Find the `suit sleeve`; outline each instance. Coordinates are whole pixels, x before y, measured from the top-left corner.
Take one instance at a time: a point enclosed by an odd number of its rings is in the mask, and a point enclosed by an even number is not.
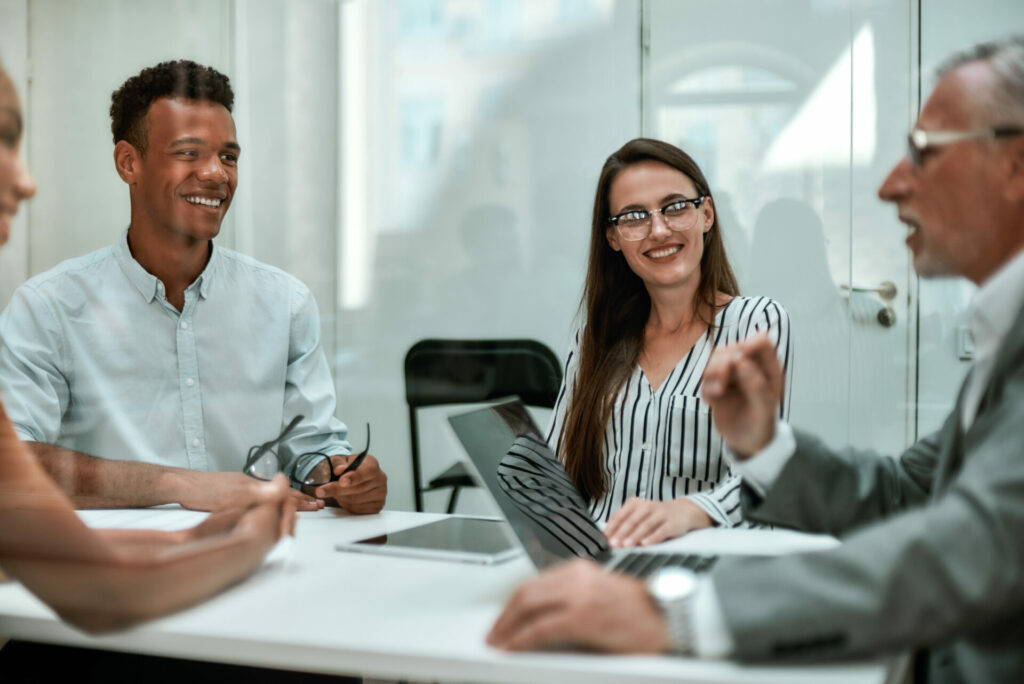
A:
[[[739,658],[851,656],[939,643],[980,630],[993,634],[1021,634],[1016,624],[1024,605],[1024,466],[1020,428],[1024,420],[1024,364],[1019,363],[1003,387],[1001,399],[980,414],[963,438],[963,467],[942,495],[923,503],[924,493],[935,476],[939,445],[957,437],[955,416],[950,418],[940,435],[929,437],[909,450],[898,463],[860,453],[830,454],[822,445],[802,439],[797,454],[756,512],[776,521],[807,523],[820,514],[830,521],[817,529],[852,529],[836,550],[771,559],[722,559],[712,577]],[[814,485],[824,485],[816,497],[809,494]]]

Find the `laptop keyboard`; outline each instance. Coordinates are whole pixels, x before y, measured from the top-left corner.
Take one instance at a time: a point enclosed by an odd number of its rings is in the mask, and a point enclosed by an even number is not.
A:
[[[687,568],[699,573],[708,571],[717,560],[717,556],[706,555],[657,553],[644,553],[634,552],[616,558],[609,564],[609,568],[617,572],[621,572],[639,578],[645,578],[663,567],[670,566],[679,566]]]

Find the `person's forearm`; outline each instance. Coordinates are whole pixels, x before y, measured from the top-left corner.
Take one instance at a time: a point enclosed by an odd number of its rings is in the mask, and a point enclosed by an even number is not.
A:
[[[89,563],[48,561],[19,558],[1,560],[5,569],[70,623],[88,631],[105,631],[122,628],[176,611],[199,602],[247,576],[257,569],[273,542],[272,534],[247,530],[185,544],[156,544],[149,547],[132,542],[117,549],[116,558],[107,562]]]
[[[168,503],[177,503],[180,499],[177,483],[185,472],[181,469],[151,464],[112,460],[91,456],[53,445],[36,442],[28,442],[40,464],[78,508],[110,508],[143,507]]]

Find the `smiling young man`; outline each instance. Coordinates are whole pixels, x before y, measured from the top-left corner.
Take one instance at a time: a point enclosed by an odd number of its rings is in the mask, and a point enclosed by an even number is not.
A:
[[[127,507],[174,502],[203,511],[243,503],[254,495],[258,482],[241,473],[249,448],[275,438],[294,417],[304,415],[279,452],[286,474],[302,478],[305,453],[330,454],[338,473],[351,454],[344,424],[334,417],[335,393],[320,341],[319,315],[311,293],[301,282],[282,271],[214,244],[237,187],[240,150],[231,113],[233,93],[225,75],[190,61],[176,61],[145,69],[113,93],[111,110],[115,169],[130,191],[131,223],[114,245],[61,264],[20,287],[0,319],[0,383],[5,387],[9,415],[21,438],[31,443],[42,463],[80,507]],[[293,492],[300,509],[317,509],[327,500],[356,513],[375,513],[384,506],[387,478],[369,455],[358,469],[327,485]]]

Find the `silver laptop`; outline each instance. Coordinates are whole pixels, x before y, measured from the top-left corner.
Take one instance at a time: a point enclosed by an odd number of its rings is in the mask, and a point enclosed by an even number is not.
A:
[[[514,397],[488,407],[448,417],[450,423],[478,474],[480,484],[488,490],[506,517],[512,530],[535,565],[542,568],[574,556],[591,558],[616,571],[643,577],[666,565],[680,565],[699,571],[707,570],[716,560],[715,556],[639,551],[613,551],[606,537],[590,516],[584,499],[547,443],[522,401]]]

